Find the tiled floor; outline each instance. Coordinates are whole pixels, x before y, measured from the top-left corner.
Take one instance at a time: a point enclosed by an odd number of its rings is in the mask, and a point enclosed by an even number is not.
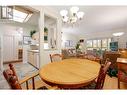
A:
[[[19,80],[25,77],[26,76],[33,74],[32,73],[37,71],[38,70],[31,65],[27,63],[22,64],[24,63],[15,63],[12,65],[14,65],[16,72],[18,76]],[[3,74],[2,73],[1,71],[0,74],[0,89],[9,89],[9,88],[8,84],[4,78]],[[8,68],[8,64],[6,64],[5,63],[4,68]]]

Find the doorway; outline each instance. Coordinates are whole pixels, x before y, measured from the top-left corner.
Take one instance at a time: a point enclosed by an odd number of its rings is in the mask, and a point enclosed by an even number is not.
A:
[[[23,38],[23,29],[22,28],[14,27],[9,31],[11,32],[7,31],[9,32],[4,32],[3,37],[3,65],[8,65],[10,63],[22,63],[23,59],[23,44],[22,46]]]

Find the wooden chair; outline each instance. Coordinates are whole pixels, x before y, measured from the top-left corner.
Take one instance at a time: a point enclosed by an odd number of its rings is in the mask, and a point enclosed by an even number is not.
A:
[[[122,82],[127,83],[127,64],[125,63],[120,63],[119,61],[118,66],[118,87],[120,90],[120,82]]]
[[[106,59],[109,58],[109,59],[112,64],[110,66],[111,69],[116,69],[117,71],[117,66],[116,62],[117,58],[121,57],[120,56],[120,53],[119,52],[105,51],[103,55],[103,58],[102,63],[104,64]]]
[[[21,84],[25,83],[26,81],[26,88],[29,89],[28,82],[28,80],[32,79],[32,86],[34,90],[35,88],[35,83],[34,78],[40,74],[37,72],[30,76],[24,78],[23,80],[19,81],[18,77],[17,76],[14,68],[12,64],[9,64],[9,69],[4,70],[3,73],[4,76],[8,83],[12,90],[13,89],[22,89]],[[44,86],[42,87],[40,88],[42,89],[48,89]]]
[[[86,54],[85,53],[84,58],[92,61],[96,61],[96,62],[100,63],[100,58],[97,57],[91,54]]]
[[[111,63],[112,62],[105,61],[107,62],[103,65],[101,65],[101,66],[97,80],[98,81],[95,81],[89,85],[84,88],[86,89],[103,89],[103,84],[104,86],[105,79],[107,72],[108,69]]]
[[[102,65],[99,72],[99,76],[98,76],[96,85],[95,89],[102,89],[105,81],[105,79],[107,72],[108,69],[111,64],[111,62],[107,62],[104,67],[104,65]]]
[[[50,53],[50,58],[51,62],[58,62],[62,60],[63,56],[60,54],[53,54],[51,55]]]

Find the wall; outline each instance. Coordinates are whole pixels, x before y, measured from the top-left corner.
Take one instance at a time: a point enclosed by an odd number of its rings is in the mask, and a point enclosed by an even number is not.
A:
[[[77,35],[76,37],[76,35],[64,32],[62,34],[62,46],[63,50],[65,48],[75,48],[76,44],[77,43],[79,39]],[[65,47],[65,44],[66,40],[72,40],[73,42],[73,47]]]
[[[15,22],[11,23],[0,23],[0,30],[1,28],[0,33],[1,38],[3,35],[12,35],[16,36],[17,40],[19,39],[22,40],[23,39],[22,35],[25,36],[30,36],[30,31],[34,29],[36,30],[37,28],[37,26],[33,26],[26,24],[24,24],[16,22],[14,23]],[[23,45],[23,64],[24,63],[28,62],[27,61],[27,51],[29,48],[29,46],[27,45]],[[23,33],[21,36],[20,33],[18,31],[19,28],[20,30],[20,27],[23,31]],[[2,67],[2,61],[0,67],[1,69]],[[2,45],[4,43],[1,43],[1,47]],[[22,48],[22,46],[20,47],[17,48]],[[5,43],[4,40],[3,42]],[[18,56],[17,54],[16,56]]]
[[[115,37],[111,34],[118,32],[124,32],[124,36],[123,34],[119,39],[119,48],[126,48],[127,36],[127,28],[126,27],[122,27],[124,28],[113,29],[106,31],[98,32],[94,32],[90,34],[91,33],[84,35],[86,36],[80,36],[80,38],[84,39],[86,42],[87,39],[91,39],[102,38],[110,37],[113,38],[113,41],[117,41],[118,39],[118,37]],[[85,42],[85,44],[86,44],[86,43]]]
[[[40,62],[39,60],[40,64],[40,68],[41,67],[46,64],[50,62],[49,58],[49,54],[56,53],[61,53],[61,16],[58,14],[60,13],[58,13],[51,8],[50,7],[38,6],[30,6],[33,8],[39,11],[40,12],[39,25],[39,47],[40,57],[39,55],[40,59]],[[57,49],[53,50],[55,49],[44,50],[44,28],[45,24],[44,20],[45,22],[44,16],[45,14],[50,17],[52,17],[56,19],[57,19],[57,32],[58,30],[57,35],[57,42],[56,40],[57,44]]]

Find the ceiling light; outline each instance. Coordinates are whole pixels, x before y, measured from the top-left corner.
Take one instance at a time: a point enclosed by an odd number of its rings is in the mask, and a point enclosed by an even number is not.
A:
[[[83,18],[84,14],[84,12],[79,12],[78,11],[77,16],[80,20]]]
[[[63,19],[63,22],[68,22],[68,17],[66,15]]]
[[[61,10],[60,12],[61,16],[66,16],[68,13],[68,11],[66,10]]]
[[[70,11],[65,10],[61,10],[60,13],[60,14],[62,17],[62,21],[65,23],[66,22],[74,24],[75,23],[80,19],[81,20],[83,18],[84,14],[84,12],[79,12],[79,8],[77,7],[72,7],[71,6]],[[69,12],[71,13],[68,13]]]
[[[76,17],[72,17],[70,20],[71,23],[75,23],[77,20],[77,18]]]
[[[116,32],[118,33],[113,33],[113,36],[117,36],[118,37],[123,35],[125,33],[123,32]]]
[[[72,14],[76,14],[79,10],[79,8],[77,7],[71,7],[70,10],[72,13]]]

